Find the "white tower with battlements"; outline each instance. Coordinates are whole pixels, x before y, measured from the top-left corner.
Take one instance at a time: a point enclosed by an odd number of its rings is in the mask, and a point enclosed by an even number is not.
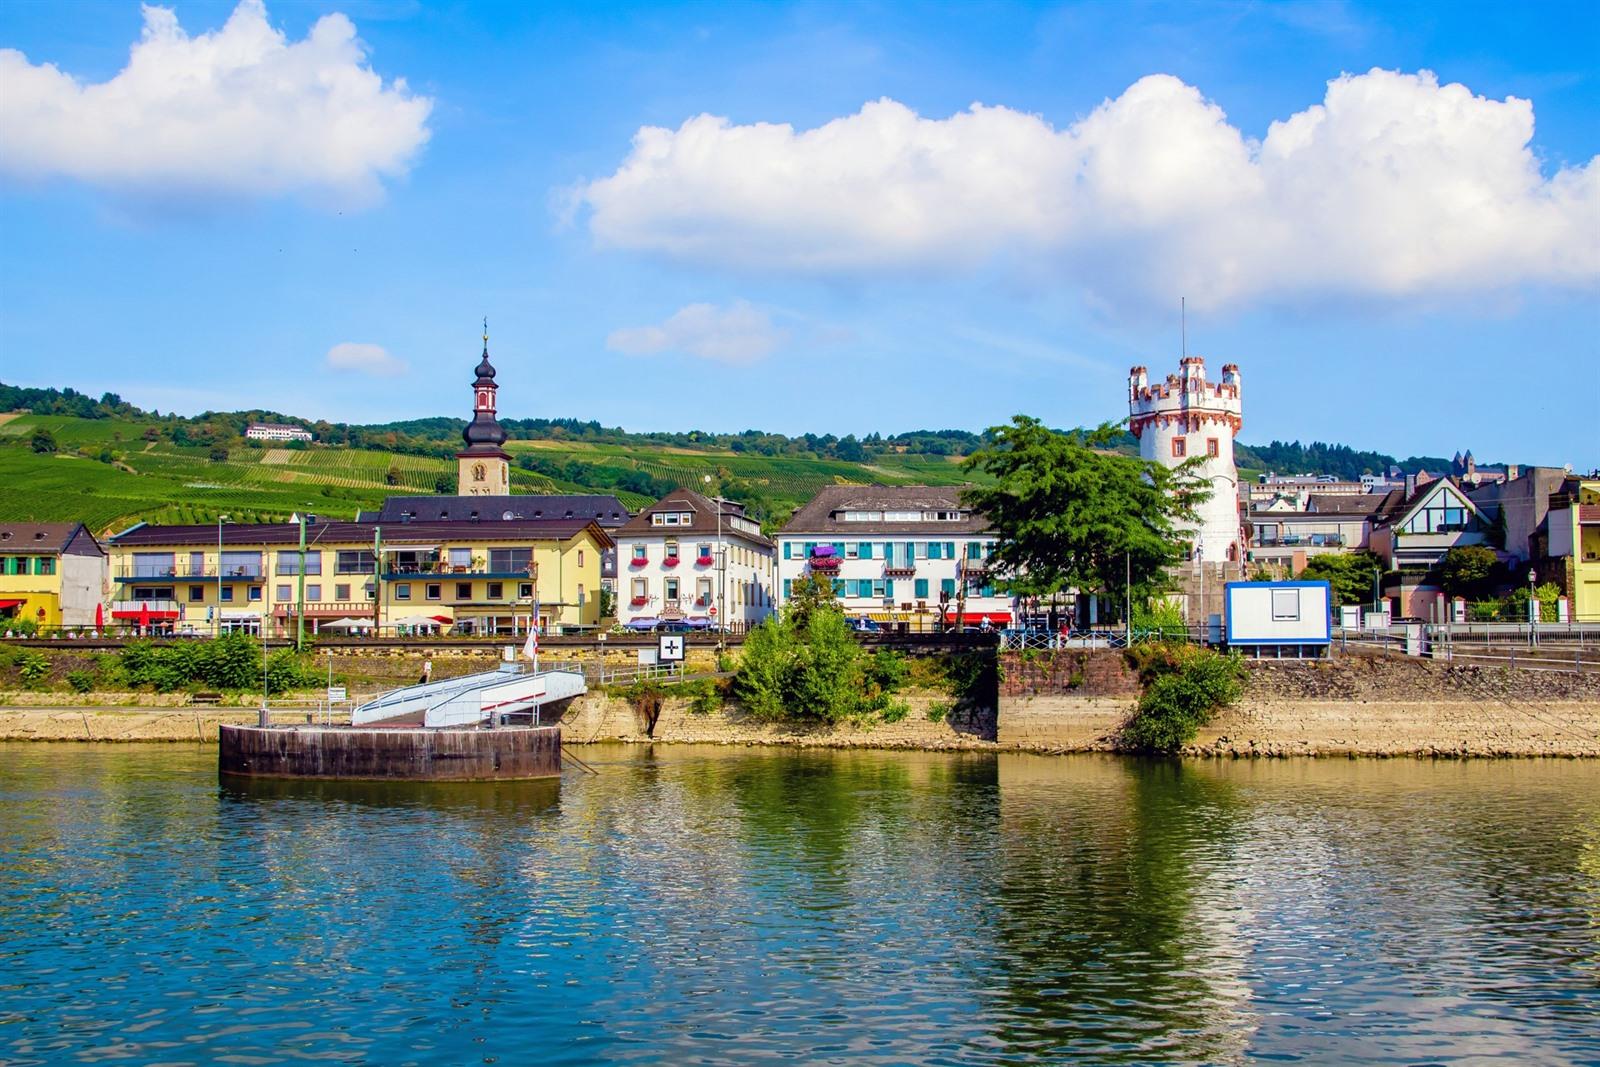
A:
[[[1241,560],[1244,549],[1238,510],[1238,477],[1234,459],[1234,438],[1242,424],[1241,379],[1236,364],[1223,365],[1221,383],[1207,382],[1202,357],[1183,357],[1178,375],[1169,375],[1165,381],[1151,386],[1145,366],[1131,367],[1129,384],[1130,430],[1139,439],[1142,457],[1172,467],[1198,456],[1203,460],[1196,473],[1211,483],[1212,495],[1198,507],[1199,528],[1189,530],[1208,564]]]

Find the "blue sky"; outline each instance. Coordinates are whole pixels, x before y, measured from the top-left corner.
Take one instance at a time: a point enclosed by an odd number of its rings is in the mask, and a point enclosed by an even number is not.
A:
[[[353,422],[466,412],[480,317],[488,315],[504,415],[593,418],[631,428],[865,432],[992,425],[1022,411],[1065,426],[1123,417],[1128,365],[1176,370],[1180,297],[1187,297],[1189,351],[1243,369],[1246,441],[1324,439],[1392,452],[1600,466],[1600,18],[1593,5],[1091,4],[569,6],[381,2],[177,4],[165,11],[81,0],[71,5],[0,3],[0,168],[0,378],[107,391],[168,411],[257,406]]]

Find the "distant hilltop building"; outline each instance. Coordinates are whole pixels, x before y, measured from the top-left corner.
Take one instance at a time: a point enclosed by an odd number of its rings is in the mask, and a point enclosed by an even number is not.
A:
[[[1234,439],[1242,425],[1241,380],[1237,364],[1223,365],[1221,383],[1207,382],[1203,358],[1183,357],[1178,375],[1169,375],[1164,382],[1150,385],[1146,366],[1132,366],[1129,379],[1130,430],[1140,441],[1141,457],[1173,467],[1195,457],[1201,457],[1198,475],[1211,483],[1211,496],[1198,507],[1199,525],[1185,532],[1194,534],[1194,550],[1207,563],[1240,560],[1241,530],[1238,509],[1238,477],[1234,459]]]
[[[473,384],[474,396],[474,417],[462,432],[466,448],[457,454],[458,466],[457,494],[461,496],[509,496],[509,455],[502,447],[508,436],[496,417],[496,371],[490,362],[487,347],[487,328],[485,323],[482,354]]]
[[[298,426],[286,424],[254,422],[249,424],[244,435],[247,439],[269,441],[300,441],[309,442],[314,439],[312,433]]]

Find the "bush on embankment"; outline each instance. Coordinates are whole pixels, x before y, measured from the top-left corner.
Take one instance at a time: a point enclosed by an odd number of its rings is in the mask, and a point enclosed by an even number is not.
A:
[[[185,641],[163,644],[147,641],[131,641],[119,652],[93,652],[86,650],[45,650],[0,647],[0,688],[11,686],[35,690],[63,690],[78,693],[150,690],[163,693],[185,690],[259,693],[263,686],[263,662],[260,642],[239,633],[208,640]],[[321,685],[323,676],[311,666],[308,657],[282,648],[266,657],[265,684],[271,694]]]
[[[1236,653],[1223,654],[1184,646],[1164,646],[1159,654],[1146,654],[1140,666],[1142,675],[1150,675],[1134,715],[1121,731],[1124,742],[1136,750],[1153,753],[1174,753],[1193,741],[1200,726],[1206,725],[1217,710],[1236,701],[1243,691],[1244,666]]]
[[[905,716],[905,706],[892,698],[911,676],[905,656],[891,650],[867,654],[853,636],[841,612],[823,606],[799,618],[769,619],[748,633],[732,689],[748,715],[761,720],[806,720],[830,723],[878,721],[895,721]]]

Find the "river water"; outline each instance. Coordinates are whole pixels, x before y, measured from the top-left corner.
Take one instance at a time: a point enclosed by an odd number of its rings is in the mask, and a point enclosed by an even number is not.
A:
[[[1299,1062],[1318,1063],[1600,1063],[1600,763],[1363,761],[1151,762],[1095,757],[621,746],[581,750],[600,773],[537,783],[454,785],[218,782],[212,749],[181,746],[0,745],[0,1063],[748,1063]]]

